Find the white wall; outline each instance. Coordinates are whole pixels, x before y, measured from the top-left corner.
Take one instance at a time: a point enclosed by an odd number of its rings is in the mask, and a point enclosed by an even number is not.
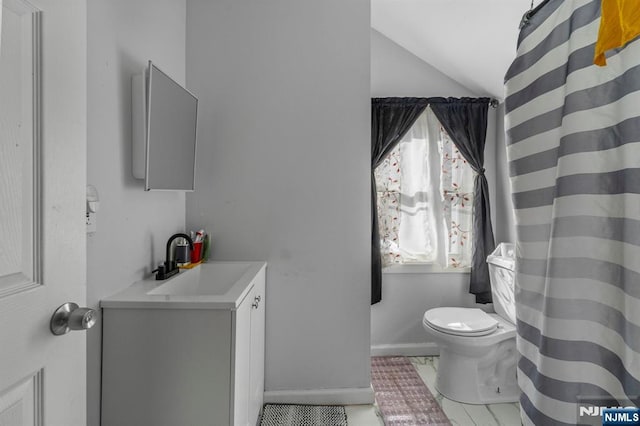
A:
[[[450,78],[394,42],[376,30],[370,29],[371,43],[371,97],[433,97],[437,96],[450,97],[476,97],[477,95],[456,81]]]
[[[492,305],[475,305],[475,296],[468,294],[469,273],[450,273],[388,274],[384,273],[383,278],[382,301],[371,308],[372,349],[374,354],[391,353],[424,354],[431,353],[435,347],[423,330],[421,323],[424,312],[435,307],[448,306],[477,307],[490,310]],[[477,95],[420,59],[375,30],[371,30],[371,97],[409,96],[414,97],[477,97]],[[497,142],[500,133],[498,119],[499,112],[490,107],[489,111],[485,158],[486,177],[489,183],[492,218],[495,234],[502,233],[495,228],[504,214],[498,212],[504,203],[497,204],[497,199],[503,197],[497,190],[498,170],[505,165],[496,163],[497,152],[500,148]]]
[[[213,259],[268,260],[266,320],[266,391],[290,391],[349,388],[369,389],[370,301],[370,158],[369,2],[365,0],[335,0],[311,1],[189,0],[187,10],[187,84],[200,97],[201,108],[196,192],[187,196],[187,226],[204,227],[213,235]]]
[[[88,2],[88,183],[96,186],[100,195],[100,210],[97,215],[97,233],[89,236],[87,241],[88,271],[87,293],[89,306],[97,308],[99,300],[116,292],[149,274],[155,265],[163,260],[166,240],[174,232],[183,230],[185,219],[185,197],[183,193],[171,192],[145,192],[142,181],[133,179],[131,169],[131,75],[141,71],[150,58],[179,81],[185,81],[185,67],[186,0],[95,0]],[[88,332],[88,426],[98,426],[99,418],[101,328],[99,324]]]

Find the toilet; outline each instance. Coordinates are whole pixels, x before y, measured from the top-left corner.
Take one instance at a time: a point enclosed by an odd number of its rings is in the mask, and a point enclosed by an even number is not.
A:
[[[514,288],[515,257],[513,244],[502,242],[487,259],[489,266],[492,294],[495,313],[488,313],[476,308],[443,307],[427,310],[423,318],[423,328],[439,346],[440,354],[436,385],[437,390],[446,397],[455,401],[472,404],[485,404],[511,402],[518,402],[520,394],[516,378],[516,365],[517,361]]]

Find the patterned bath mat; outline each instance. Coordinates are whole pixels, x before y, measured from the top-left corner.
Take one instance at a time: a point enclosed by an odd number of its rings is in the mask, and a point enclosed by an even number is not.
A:
[[[372,384],[375,394],[375,398],[386,426],[452,425],[434,397],[421,379],[412,363],[405,357],[371,357],[371,368]]]
[[[326,406],[304,405],[272,404],[265,404],[261,422],[261,426],[347,426],[347,418],[344,406]]]

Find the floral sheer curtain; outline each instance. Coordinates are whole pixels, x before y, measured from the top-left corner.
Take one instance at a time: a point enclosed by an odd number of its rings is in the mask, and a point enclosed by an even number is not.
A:
[[[474,173],[442,126],[438,125],[438,142],[441,165],[441,182],[440,189],[443,200],[443,207],[445,224],[446,244],[446,266],[455,268],[471,266],[472,241],[471,236],[473,224],[472,212],[473,208]]]
[[[459,268],[471,266],[472,199],[473,195],[473,171],[461,155],[431,110],[427,108],[402,140],[375,171],[382,260],[384,266],[398,264],[435,263],[442,267]]]

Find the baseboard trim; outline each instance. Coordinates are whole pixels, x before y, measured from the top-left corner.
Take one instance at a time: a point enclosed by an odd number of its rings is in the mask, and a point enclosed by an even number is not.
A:
[[[266,391],[264,391],[264,402],[276,404],[298,404],[321,405],[348,405],[371,404],[374,402],[374,393],[371,387],[365,388],[351,388],[329,389],[305,390]]]
[[[428,342],[426,343],[396,344],[376,345],[371,346],[371,356],[435,356],[439,355],[439,350],[437,344],[432,342]]]

